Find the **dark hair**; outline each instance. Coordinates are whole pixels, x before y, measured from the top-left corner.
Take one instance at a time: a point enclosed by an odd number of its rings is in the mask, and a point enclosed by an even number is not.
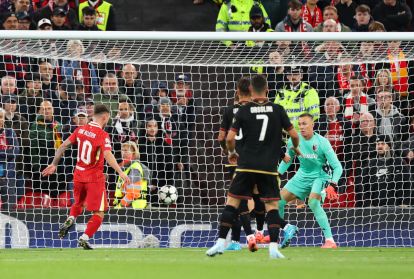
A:
[[[323,13],[324,12],[327,10],[331,10],[334,11],[338,16],[338,12],[336,7],[334,6],[329,6],[331,5],[327,6],[323,9]]]
[[[310,118],[312,120],[313,120],[314,116],[307,112],[304,113],[303,113],[298,117],[301,118],[307,117]]]
[[[89,6],[87,6],[82,9],[83,16],[87,15],[90,16],[96,15],[96,10],[93,8]]]
[[[370,25],[369,23],[368,30],[370,32],[377,32],[379,31],[386,32],[385,26],[380,22],[378,21],[373,21]]]
[[[288,6],[290,9],[294,9],[296,10],[301,9],[303,5],[302,4],[300,1],[296,0],[291,0],[290,2],[289,0]]]
[[[371,10],[370,7],[364,4],[363,4],[361,5],[360,5],[356,8],[355,13],[362,12],[360,13],[364,13],[366,12],[370,14],[371,14]]]
[[[249,87],[251,83],[250,79],[247,77],[243,77],[239,79],[237,83],[237,88],[239,91],[240,95],[245,96],[250,95],[250,91]]]
[[[266,78],[262,75],[256,75],[252,77],[251,81],[251,85],[253,89],[256,93],[263,93],[267,88],[267,82]]]
[[[98,104],[94,106],[94,115],[100,115],[106,113],[110,114],[110,111],[106,105],[102,104]]]
[[[360,81],[365,87],[365,80],[362,75],[356,74],[358,75],[354,75],[350,77],[350,82],[351,80],[355,80]]]

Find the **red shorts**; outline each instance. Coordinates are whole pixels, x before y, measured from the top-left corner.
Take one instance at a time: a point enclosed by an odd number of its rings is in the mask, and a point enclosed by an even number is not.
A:
[[[74,181],[74,193],[75,205],[82,206],[86,206],[87,211],[104,211],[108,210],[108,205],[107,196],[105,188],[105,180],[93,182],[84,182]]]

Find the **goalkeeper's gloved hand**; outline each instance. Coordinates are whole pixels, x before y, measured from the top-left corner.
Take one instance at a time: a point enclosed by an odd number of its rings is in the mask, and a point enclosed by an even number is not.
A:
[[[119,201],[118,198],[116,198],[113,200],[113,204],[114,206],[118,205]]]
[[[335,182],[330,182],[327,187],[325,191],[326,191],[328,199],[331,200],[337,200],[339,196],[338,195],[336,191],[337,185]]]

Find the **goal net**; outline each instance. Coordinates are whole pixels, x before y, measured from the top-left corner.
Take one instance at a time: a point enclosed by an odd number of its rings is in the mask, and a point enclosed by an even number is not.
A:
[[[0,117],[0,178],[1,200],[0,225],[0,248],[75,247],[89,215],[80,216],[67,238],[60,240],[57,235],[58,227],[66,218],[73,200],[73,172],[77,156],[76,146],[66,151],[55,175],[44,179],[40,173],[51,161],[56,150],[75,128],[88,122],[92,117],[94,104],[103,103],[110,108],[112,117],[106,129],[110,134],[114,154],[118,161],[128,167],[127,153],[135,154],[130,142],[136,143],[141,157],[133,157],[152,172],[147,188],[138,195],[116,192],[118,178],[112,170],[106,168],[107,186],[110,209],[92,242],[97,247],[210,247],[217,236],[218,217],[224,205],[231,178],[227,166],[227,160],[217,140],[223,109],[234,103],[237,80],[261,73],[268,77],[269,99],[284,106],[296,128],[297,118],[304,111],[315,115],[315,131],[329,139],[343,166],[344,172],[338,187],[339,201],[324,201],[335,239],[340,246],[414,246],[413,192],[414,140],[413,101],[414,91],[414,51],[412,41],[403,41],[400,35],[390,33],[354,34],[321,33],[305,34],[214,33],[100,32],[5,32],[0,35],[1,112]],[[314,246],[322,244],[322,233],[305,201],[288,205],[285,218],[301,230],[291,245]],[[299,165],[294,163],[286,175],[282,176],[282,186],[295,172]],[[224,40],[232,41],[230,48],[223,44]],[[136,201],[126,207],[128,199]]]

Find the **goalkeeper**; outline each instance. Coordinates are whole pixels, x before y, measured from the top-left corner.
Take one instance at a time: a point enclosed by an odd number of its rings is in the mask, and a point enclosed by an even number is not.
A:
[[[122,164],[124,173],[130,178],[131,184],[126,185],[121,177],[118,178],[116,186],[114,205],[116,209],[130,206],[135,209],[144,209],[147,205],[148,181],[151,181],[151,171],[143,164],[139,160],[140,154],[137,146],[135,142],[129,141],[122,144],[122,157],[123,161]]]
[[[304,113],[299,116],[298,123],[300,131],[300,142],[299,147],[302,154],[298,157],[300,166],[296,174],[288,182],[281,192],[281,199],[279,202],[279,214],[282,219],[284,216],[284,206],[289,202],[295,199],[304,200],[309,196],[308,204],[324,234],[325,239],[325,243],[321,248],[336,248],[337,246],[333,238],[330,225],[326,214],[321,204],[327,194],[328,199],[337,199],[336,186],[342,174],[343,169],[339,161],[328,140],[317,133],[314,132],[313,127],[314,123],[312,114]],[[293,161],[294,153],[292,149],[292,141],[288,140],[288,148],[291,159],[288,163],[282,162],[277,171],[282,174],[287,170]],[[281,248],[286,248],[289,244],[289,237],[281,243]],[[331,175],[331,169],[333,170]]]

